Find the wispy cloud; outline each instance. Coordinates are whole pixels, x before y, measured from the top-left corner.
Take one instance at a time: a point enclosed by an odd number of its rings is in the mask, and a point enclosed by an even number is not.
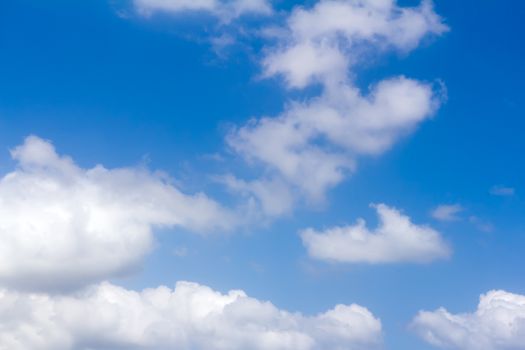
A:
[[[490,190],[490,194],[497,196],[514,196],[516,192],[515,188],[501,185],[495,185],[497,186],[493,186]]]
[[[473,225],[479,230],[483,232],[491,232],[494,230],[494,226],[489,222],[483,220],[476,216],[470,216],[469,218],[469,222]]]
[[[188,248],[185,246],[177,246],[179,247],[175,247],[172,252],[174,256],[181,258],[187,256],[189,252]]]
[[[440,205],[431,211],[431,216],[435,219],[441,221],[458,221],[462,219],[458,215],[465,210],[461,205],[457,204],[453,204],[451,205]]]
[[[143,16],[150,16],[155,13],[160,12],[175,14],[182,14],[194,12],[198,12],[219,18],[222,22],[229,22],[237,18],[248,14],[261,15],[270,15],[273,11],[270,1],[264,0],[236,0],[232,1],[216,0],[134,0],[134,6],[138,13]]]

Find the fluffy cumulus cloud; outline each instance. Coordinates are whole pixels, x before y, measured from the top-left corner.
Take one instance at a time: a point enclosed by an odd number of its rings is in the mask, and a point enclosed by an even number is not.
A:
[[[276,43],[267,47],[262,64],[265,76],[283,76],[289,88],[301,88],[320,83],[321,93],[305,101],[290,103],[280,116],[255,119],[231,132],[226,140],[232,149],[250,162],[261,165],[266,169],[266,182],[282,181],[288,184],[290,191],[312,202],[322,202],[327,191],[339,183],[354,170],[358,156],[379,154],[389,149],[397,141],[433,115],[440,104],[440,97],[430,84],[416,81],[402,76],[386,79],[363,91],[354,84],[349,70],[371,51],[397,50],[406,52],[418,46],[422,39],[431,34],[438,35],[448,30],[434,10],[430,1],[424,1],[419,7],[401,8],[392,0],[361,1],[357,0],[322,0],[310,8],[297,7],[290,15],[284,28],[276,31]],[[253,189],[253,197],[258,198]]]
[[[24,144],[12,150],[13,159],[18,163],[16,169],[0,178],[0,282],[12,286],[27,288],[57,288],[74,287],[120,273],[134,267],[152,247],[152,229],[159,227],[179,227],[203,232],[228,229],[233,223],[233,217],[229,212],[203,194],[186,195],[174,186],[166,176],[135,168],[108,169],[99,165],[90,169],[84,169],[75,164],[71,158],[57,154],[52,144],[33,136],[27,138]]]
[[[438,232],[429,227],[417,225],[411,222],[410,218],[398,211],[383,204],[374,205],[379,217],[380,223],[376,229],[372,230],[368,229],[364,220],[360,219],[355,225],[333,228],[320,232],[310,229],[303,230],[300,234],[304,244],[310,256],[316,259],[335,262],[357,263],[361,262],[368,263],[414,262],[422,263],[449,257],[451,250]]]
[[[339,305],[324,313],[309,317],[281,310],[268,302],[264,302],[248,297],[243,291],[231,291],[226,294],[218,293],[207,287],[187,282],[179,282],[173,290],[165,287],[135,292],[106,283],[101,284],[69,296],[21,293],[4,290],[0,291],[0,349],[18,350],[85,349],[225,349],[297,350],[310,349],[374,349],[381,339],[381,322],[366,309],[357,305]]]
[[[423,339],[438,348],[464,350],[498,350],[525,349],[525,296],[499,290],[490,292],[481,296],[477,310],[473,313],[461,314],[452,314],[442,308],[432,312],[426,311],[420,312],[414,320],[412,326]]]
[[[249,14],[268,15],[272,13],[272,8],[269,0],[134,0],[134,4],[139,13],[143,15],[148,16],[156,12],[180,13],[195,12],[202,12],[219,18],[224,21],[229,21],[243,15]]]
[[[417,47],[423,38],[430,34],[441,34],[447,30],[441,19],[434,11],[431,1],[424,0],[419,7],[409,8],[399,7],[394,0],[321,0],[311,8],[297,7],[289,17],[284,32],[280,34],[279,41],[275,48],[269,50],[263,62],[266,75],[280,74],[284,76],[289,86],[302,88],[313,82],[320,82],[324,84],[333,84],[346,82],[349,68],[358,62],[370,50],[381,50],[394,49],[406,52]]]
[[[228,138],[229,145],[237,152],[249,160],[262,162],[277,176],[299,190],[312,200],[321,200],[327,190],[340,182],[346,174],[354,169],[356,155],[377,154],[383,152],[402,136],[414,129],[419,123],[430,116],[438,105],[430,86],[405,78],[401,77],[383,81],[373,88],[368,95],[364,96],[354,87],[344,86],[305,103],[294,103],[279,117],[254,120],[244,126],[233,131]]]

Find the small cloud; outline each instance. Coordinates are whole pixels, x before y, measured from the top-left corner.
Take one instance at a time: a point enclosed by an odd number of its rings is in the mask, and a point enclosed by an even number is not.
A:
[[[227,48],[235,44],[236,42],[235,38],[231,35],[227,34],[222,34],[222,35],[215,37],[211,38],[210,40],[212,48],[216,55],[221,58],[226,58],[227,54]]]
[[[173,255],[177,257],[185,257],[188,255],[188,251],[187,247],[183,246],[178,246],[180,247],[176,247],[173,251]]]
[[[323,261],[345,263],[368,263],[372,264],[387,263],[427,263],[435,260],[448,258],[453,252],[440,233],[428,226],[414,224],[410,218],[395,208],[389,207],[384,204],[373,205],[379,218],[379,225],[373,229],[368,228],[364,219],[359,219],[355,225],[334,227],[321,231],[317,231],[311,228],[300,231],[300,235],[310,257]]]
[[[209,161],[218,162],[223,162],[225,161],[225,157],[222,154],[218,153],[209,153],[201,156],[201,159]]]
[[[459,221],[461,218],[457,215],[465,210],[461,205],[457,204],[452,205],[440,205],[431,212],[431,216],[435,219],[441,221]]]
[[[514,196],[516,192],[514,188],[501,185],[496,185],[498,186],[493,186],[490,190],[490,194],[497,196]]]
[[[129,19],[133,16],[129,13],[131,12],[128,10],[120,9],[122,10],[116,10],[116,14],[119,18],[124,19]]]
[[[475,216],[470,216],[469,218],[469,222],[475,226],[480,231],[488,233],[493,231],[494,230],[494,226],[489,222],[487,222]]]

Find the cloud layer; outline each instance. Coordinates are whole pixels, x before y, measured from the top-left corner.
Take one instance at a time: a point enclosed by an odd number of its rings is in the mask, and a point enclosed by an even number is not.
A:
[[[262,350],[351,349],[372,349],[381,342],[381,322],[366,309],[357,305],[339,305],[324,313],[310,317],[280,310],[268,302],[264,302],[248,297],[241,291],[231,291],[224,295],[204,286],[187,282],[178,282],[174,290],[164,287],[136,292],[106,283],[94,286],[70,296],[51,296],[43,294],[27,294],[0,290],[0,297],[0,349],[10,350],[137,349],[174,349],[203,350],[258,349]]]
[[[310,256],[317,259],[336,262],[355,263],[376,263],[415,262],[422,263],[447,257],[451,254],[451,250],[438,232],[427,226],[420,226],[413,224],[409,218],[397,210],[382,204],[374,206],[381,222],[375,230],[370,230],[366,227],[366,223],[363,219],[359,219],[356,225],[332,228],[321,232],[310,229],[303,230],[300,234],[304,244]]]
[[[75,287],[110,277],[134,267],[152,247],[152,229],[162,227],[179,227],[198,231],[225,230],[232,226],[233,221],[232,214],[203,194],[187,195],[176,188],[166,176],[149,172],[145,169],[131,168],[107,169],[100,165],[90,169],[83,169],[76,165],[71,158],[58,155],[51,143],[33,136],[27,138],[24,144],[12,150],[13,159],[17,162],[17,169],[0,178],[0,282],[12,286],[27,288],[60,288]]]
[[[473,313],[459,314],[452,314],[443,308],[432,312],[426,311],[421,311],[414,320],[412,326],[423,339],[438,348],[464,350],[498,350],[525,349],[525,296],[498,290],[500,291],[491,291],[481,296],[477,310]]]

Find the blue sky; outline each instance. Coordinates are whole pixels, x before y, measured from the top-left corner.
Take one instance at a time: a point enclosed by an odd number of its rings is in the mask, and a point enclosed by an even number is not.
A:
[[[128,270],[89,281],[98,283],[108,279],[115,285],[135,291],[188,280],[224,293],[240,288],[251,297],[273,303],[277,308],[309,315],[322,313],[338,304],[360,304],[382,321],[382,349],[433,349],[441,346],[417,335],[434,332],[441,343],[456,349],[523,349],[523,316],[509,315],[521,328],[503,341],[487,340],[487,334],[469,334],[480,343],[449,340],[435,324],[413,319],[421,311],[444,307],[452,314],[475,312],[479,296],[493,290],[503,290],[514,298],[524,298],[523,253],[525,248],[524,155],[525,69],[523,44],[525,4],[514,1],[435,1],[434,10],[450,30],[425,35],[413,49],[375,50],[375,43],[365,41],[352,49],[365,51],[365,59],[350,67],[348,85],[365,93],[383,79],[402,76],[430,85],[441,104],[381,151],[369,156],[351,147],[349,151],[358,168],[345,170],[344,178],[329,186],[321,200],[308,198],[294,176],[287,177],[257,154],[247,160],[244,139],[238,151],[227,142],[250,118],[277,117],[295,101],[306,103],[322,95],[326,77],[297,89],[286,85],[287,70],[266,77],[263,62],[284,39],[268,39],[259,33],[263,28],[283,27],[297,5],[310,9],[321,1],[274,1],[272,15],[240,17],[222,25],[212,11],[158,10],[149,16],[138,14],[138,2],[101,0],[85,2],[20,0],[0,3],[0,168],[2,175],[15,171],[35,175],[8,153],[32,134],[53,144],[57,153],[69,155],[80,168],[88,169],[100,164],[109,169],[121,168],[159,170],[169,175],[177,189],[186,194],[201,193],[236,216],[253,216],[228,228],[204,228],[195,235],[193,225],[175,225],[167,217],[151,224],[153,248]],[[332,227],[352,227],[358,218],[365,218],[370,231],[379,223],[371,203],[382,203],[399,210],[418,227],[430,227],[451,250],[424,262],[408,258],[385,263],[326,261],[311,256],[298,233],[309,227],[321,233]],[[241,179],[276,179],[292,189],[293,207],[276,216],[265,213],[259,202],[249,215],[244,210],[245,201],[258,196],[237,193],[217,178],[230,173]],[[221,49],[213,48],[212,40],[223,34],[232,42]],[[456,205],[449,216],[432,213],[437,207]],[[397,1],[399,8],[417,6],[418,1]],[[36,209],[25,213],[19,214],[31,223]],[[350,60],[362,59],[351,50],[343,54]],[[18,286],[2,278],[8,290],[17,290]],[[56,348],[83,348],[80,342]],[[337,346],[353,349],[351,341]],[[128,224],[121,223],[123,238]],[[0,206],[4,215],[10,215],[5,206]],[[270,192],[277,202],[280,193]],[[312,145],[324,147],[322,139]],[[32,196],[20,189],[19,196]],[[83,205],[82,197],[72,205]],[[490,330],[499,324],[487,323]]]

